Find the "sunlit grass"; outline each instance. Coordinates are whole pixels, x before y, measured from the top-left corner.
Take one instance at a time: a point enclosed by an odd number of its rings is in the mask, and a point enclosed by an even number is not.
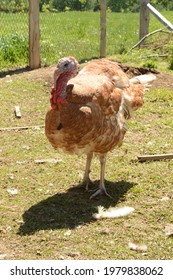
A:
[[[41,59],[42,65],[47,65],[56,63],[61,56],[73,55],[80,61],[88,60],[94,57],[99,57],[100,41],[100,16],[99,12],[75,12],[55,13],[41,13],[40,16]],[[119,60],[131,62],[140,65],[146,63],[146,56],[153,54],[153,50],[141,51],[137,49],[132,52],[128,53],[131,47],[133,47],[139,40],[139,13],[111,13],[107,12],[107,56],[115,55]],[[13,55],[17,57],[17,49],[10,39],[10,38],[14,33],[19,38],[25,38],[26,42],[28,42],[28,14],[24,13],[9,14],[1,13],[0,20],[0,24],[2,27],[0,31],[0,38],[4,37],[8,39],[5,44],[6,50],[10,46]],[[27,66],[28,54],[25,50],[24,54],[20,53],[17,61],[12,61],[12,57],[6,57],[4,60],[4,46],[0,42],[0,54],[1,60],[0,69],[4,71],[11,67],[15,68],[21,66]],[[156,29],[163,28],[163,25],[153,16],[151,16],[150,25],[150,32]],[[156,56],[157,57],[149,59],[157,67],[160,62],[165,60],[160,58]],[[172,19],[172,12],[164,12],[164,14],[168,19]],[[168,67],[168,59],[165,67]]]

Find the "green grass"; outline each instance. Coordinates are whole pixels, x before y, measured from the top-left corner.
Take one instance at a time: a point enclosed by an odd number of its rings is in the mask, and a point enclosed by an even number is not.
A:
[[[40,13],[41,51],[41,61],[43,65],[49,65],[56,62],[61,57],[69,55],[73,55],[80,61],[84,61],[92,58],[93,57],[99,57],[100,39],[100,14],[97,12],[75,12],[57,13]],[[126,55],[130,48],[138,42],[139,38],[139,13],[107,13],[107,56],[116,55],[116,58],[120,60],[136,63],[138,65],[142,65],[148,60],[147,56],[153,54],[159,54],[152,47],[145,51],[141,50],[140,51],[136,50]],[[24,38],[26,43],[28,40],[28,15],[24,13],[9,14],[1,13],[0,20],[0,24],[2,27],[0,31],[0,38],[6,38],[5,47],[7,54],[8,54],[9,47],[11,51],[8,57],[4,58],[4,46],[0,39],[0,70],[5,71],[9,69],[26,66],[28,63],[28,54],[26,50],[21,53],[10,38],[15,34],[21,42],[21,49],[27,47],[22,45],[22,41],[21,38]],[[150,31],[152,31],[164,27],[155,17],[151,15],[150,26]],[[163,67],[168,69],[168,59],[159,58],[160,57],[149,58],[149,62],[157,66],[161,61],[166,62],[166,66]],[[159,34],[159,39],[163,38],[161,45],[168,47],[172,42],[168,35],[164,36]],[[162,12],[170,22],[172,19],[172,12]],[[12,61],[11,52],[14,56],[18,56],[18,60]],[[158,37],[153,37],[153,42],[158,41]],[[168,51],[171,57],[172,52]]]
[[[1,254],[6,254],[6,259],[142,259],[172,259],[172,253],[173,239],[166,237],[164,229],[166,225],[173,222],[172,212],[173,182],[172,172],[173,166],[173,161],[160,161],[141,163],[134,160],[138,154],[173,153],[172,131],[173,125],[173,112],[171,108],[173,101],[172,91],[165,88],[151,89],[146,95],[145,104],[143,108],[136,112],[134,119],[128,122],[129,128],[122,147],[111,152],[108,156],[106,168],[106,187],[113,199],[102,196],[90,201],[89,198],[90,194],[81,189],[73,187],[74,184],[80,182],[83,174],[85,163],[85,156],[77,157],[55,152],[46,139],[43,128],[18,131],[0,131],[0,167],[1,177],[0,200],[0,231],[1,237],[0,242]],[[0,116],[0,127],[26,126],[44,124],[44,119],[49,103],[50,80],[48,76],[53,70],[48,68],[9,77],[0,80],[1,107]],[[96,212],[99,205],[106,207],[113,206],[127,206],[134,207],[135,211],[129,216],[117,219],[94,220],[91,215]],[[146,254],[128,249],[128,241],[136,241],[147,245],[148,249]],[[93,189],[98,185],[99,171],[99,164],[98,159],[94,157],[91,176],[94,182]],[[33,160],[55,158],[61,160],[56,164],[51,163],[37,164]],[[14,105],[20,105],[22,115],[22,119],[16,119],[14,113]],[[18,193],[14,195],[8,194],[8,189],[17,189]],[[160,201],[164,197],[168,197],[169,201]]]

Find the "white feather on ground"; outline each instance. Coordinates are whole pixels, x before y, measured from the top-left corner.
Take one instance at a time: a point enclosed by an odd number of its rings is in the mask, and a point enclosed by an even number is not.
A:
[[[97,219],[108,218],[116,218],[128,215],[134,211],[135,209],[131,207],[127,207],[127,206],[119,208],[115,207],[111,207],[107,209],[106,209],[102,206],[98,206],[98,213],[94,213],[93,216],[93,218]]]
[[[136,242],[135,243],[133,242],[129,242],[128,245],[130,249],[135,251],[146,252],[148,248],[147,249],[147,245],[143,244],[140,244]]]

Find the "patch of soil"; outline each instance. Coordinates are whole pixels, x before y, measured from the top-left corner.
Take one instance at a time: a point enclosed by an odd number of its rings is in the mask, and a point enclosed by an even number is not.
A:
[[[156,88],[163,87],[173,90],[173,73],[168,73],[158,72],[158,71],[154,69],[146,68],[134,67],[119,63],[119,65],[127,75],[130,79],[131,78],[135,76],[149,73],[153,73],[157,78],[152,84],[152,86]],[[24,76],[41,82],[44,81],[45,85],[49,86],[53,85],[53,74],[56,66],[54,65],[52,66],[46,67],[34,70],[28,71],[26,73],[26,69],[22,74],[21,72],[16,74],[15,72],[11,75],[11,79],[13,76],[16,77],[19,75],[24,75]],[[0,83],[3,79],[5,78],[0,78]]]
[[[152,86],[156,88],[162,87],[168,88],[172,90],[173,90],[173,73],[168,73],[158,72],[157,70],[148,68],[132,67],[127,65],[119,64],[119,65],[128,76],[130,78],[135,77],[133,76],[141,75],[145,74],[152,73],[157,77],[155,81],[152,84]]]
[[[162,87],[169,88],[171,90],[173,90],[173,74],[171,73],[160,73],[156,75],[157,79],[153,82],[152,86],[157,88],[159,87],[164,88]]]

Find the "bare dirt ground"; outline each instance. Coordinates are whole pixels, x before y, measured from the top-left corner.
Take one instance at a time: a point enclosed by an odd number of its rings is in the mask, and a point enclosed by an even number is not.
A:
[[[173,74],[171,73],[160,73],[156,75],[157,77],[158,78],[154,81],[153,86],[156,87],[160,87],[164,88],[162,87],[169,88],[171,90],[173,90]]]
[[[129,77],[130,78],[134,76],[144,74],[151,73],[155,74],[157,78],[153,83],[153,87],[165,87],[173,90],[173,73],[167,73],[159,72],[153,69],[145,68],[139,68],[122,65],[123,71],[126,72]],[[55,67],[56,66],[51,66],[47,68],[43,68],[29,72],[31,76],[32,74],[34,79],[43,79],[48,83],[53,83],[53,74]]]
[[[160,88],[158,87],[164,88],[162,87],[168,88],[173,91],[173,73],[168,73],[160,72],[154,69],[147,68],[133,67],[127,65],[121,64],[119,64],[120,66],[123,70],[128,76],[130,78],[134,76],[140,75],[143,74],[151,73],[155,74],[157,78],[153,83],[153,87]],[[47,84],[44,84],[50,86],[53,84],[53,73],[56,66],[57,65],[53,65],[53,66],[46,67],[30,71],[24,71],[22,74],[22,70],[18,70],[17,73],[27,76],[33,79],[34,80],[43,81]],[[19,75],[14,72],[14,76]],[[1,77],[0,82],[4,79],[2,78]]]
[[[123,70],[128,76],[130,78],[134,76],[143,74],[152,73],[156,75],[157,79],[153,82],[152,86],[157,88],[162,87],[168,88],[172,90],[173,88],[173,73],[166,73],[160,72],[154,69],[145,68],[141,68],[133,67],[125,65],[119,65],[121,66]]]

